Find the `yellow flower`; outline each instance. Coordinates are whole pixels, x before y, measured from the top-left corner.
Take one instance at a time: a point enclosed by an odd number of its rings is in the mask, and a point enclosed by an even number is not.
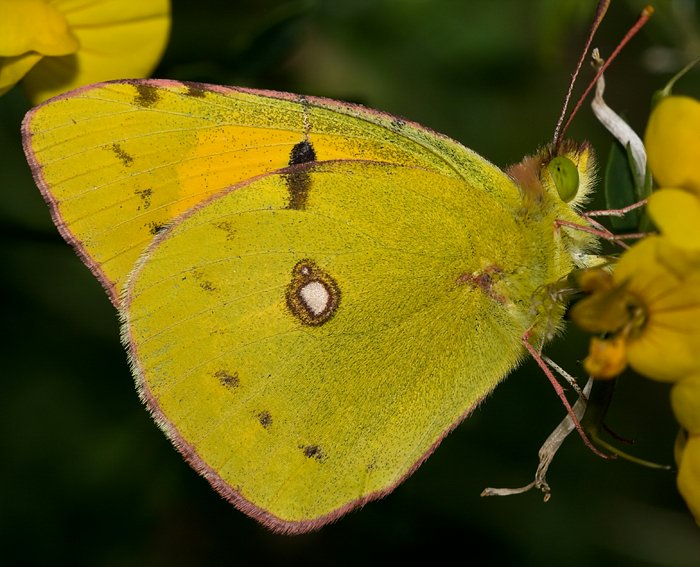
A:
[[[700,373],[696,373],[686,377],[674,385],[671,392],[671,405],[678,421],[682,427],[692,435],[700,435]]]
[[[589,354],[583,363],[584,367],[588,374],[599,379],[611,379],[617,377],[626,367],[628,363],[626,349],[625,339],[621,336],[616,336],[611,339],[606,340],[595,337],[591,338]]]
[[[572,309],[572,318],[583,328],[593,333],[606,334],[606,338],[592,341],[590,354],[583,365],[593,376],[609,379],[624,368],[625,360],[638,372],[650,378],[662,381],[676,381],[700,369],[700,358],[695,355],[700,347],[700,102],[688,97],[668,96],[659,102],[650,116],[645,138],[649,166],[660,188],[649,199],[648,210],[662,235],[646,238],[622,255],[611,276],[584,276],[581,281],[582,290],[594,292]]]
[[[700,369],[700,293],[700,273],[693,261],[693,256],[677,256],[673,247],[667,246],[662,237],[654,236],[645,239],[629,249],[620,259],[611,276],[611,283],[601,284],[595,292],[572,307],[571,317],[580,326],[589,332],[610,334],[608,351],[614,360],[609,360],[607,366],[622,369],[618,361],[623,359],[619,344],[612,344],[622,338],[625,342],[627,362],[639,373],[659,381],[675,381]],[[596,344],[587,365],[591,371],[598,367],[607,367],[600,360],[601,346]],[[607,372],[599,377],[611,377]]]
[[[679,248],[693,250],[700,250],[700,196],[686,190],[669,188],[664,188],[654,192],[649,199],[647,209],[654,222],[667,239]],[[700,169],[700,146],[698,152],[698,169]]]
[[[687,295],[685,304],[677,307],[689,317],[695,310],[692,306],[699,296],[700,246],[700,103],[692,98],[679,96],[668,96],[660,101],[650,116],[645,137],[645,144],[651,169],[657,184],[661,187],[649,199],[648,212],[663,235],[663,246],[660,251],[667,268],[692,286],[682,288]],[[689,368],[686,376],[679,376],[671,392],[671,404],[675,415],[682,428],[676,447],[676,459],[679,467],[677,481],[679,491],[685,500],[696,521],[700,526],[700,370]],[[697,352],[696,332],[691,327],[683,345]]]
[[[644,238],[623,254],[611,274],[603,270],[587,271],[580,278],[580,289],[593,293],[572,308],[571,318],[589,332],[606,335],[603,339],[594,337],[584,366],[593,376],[609,379],[622,371],[626,361],[639,373],[656,380],[675,382],[670,396],[673,410],[682,428],[676,443],[676,458],[679,469],[677,480],[678,489],[700,526],[700,200],[700,103],[688,97],[667,97],[656,106],[650,118],[645,136],[648,161],[655,179],[660,187],[649,199],[648,211],[662,235]]]
[[[700,373],[696,373],[685,378],[675,384],[671,392],[671,402],[674,413],[678,421],[685,431],[681,433],[681,440],[677,446],[677,461],[679,469],[677,481],[679,491],[686,501],[696,520],[700,525]]]
[[[648,212],[662,233],[675,245],[685,249],[700,250],[700,102],[690,97],[678,96],[669,96],[662,99],[653,110],[648,123],[645,138],[649,164],[654,177],[660,187],[649,199]]]
[[[682,189],[693,192],[700,198],[700,165],[698,157],[700,150],[700,102],[692,98],[683,96],[669,96],[664,98],[656,105],[649,119],[645,135],[645,143],[649,166],[658,185],[665,188]]]
[[[680,458],[678,463],[679,469],[677,480],[678,490],[686,502],[696,521],[700,526],[700,434],[690,434],[681,452]]]
[[[4,93],[21,80],[30,99],[35,104],[55,95],[86,84],[112,79],[146,77],[152,72],[161,57],[168,38],[170,22],[169,0],[0,0],[0,95]]]

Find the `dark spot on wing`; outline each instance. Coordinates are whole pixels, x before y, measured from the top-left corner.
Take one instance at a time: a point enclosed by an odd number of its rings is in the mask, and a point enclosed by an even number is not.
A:
[[[134,158],[130,155],[118,144],[114,143],[112,146],[112,150],[114,153],[120,160],[125,167],[129,167],[133,164]]]
[[[320,462],[324,461],[327,458],[321,447],[317,445],[302,445],[298,448],[302,449],[304,456],[310,459],[314,459]]]
[[[207,95],[207,90],[198,85],[194,84],[186,84],[187,89],[184,94],[187,96],[198,98],[203,98]]]
[[[288,209],[299,210],[305,210],[309,191],[311,186],[311,178],[306,171],[297,171],[285,175],[286,180],[289,192],[289,198]]]
[[[220,383],[224,386],[232,389],[237,388],[240,384],[240,382],[237,371],[232,373],[226,370],[220,370],[215,372],[214,376],[219,379]]]
[[[202,290],[209,292],[217,291],[217,287],[212,281],[208,279],[206,272],[200,269],[192,270],[191,273],[194,279]]]
[[[135,189],[134,193],[141,198],[143,210],[147,210],[151,205],[151,199],[153,191],[150,187],[145,189]],[[141,207],[138,207],[138,210],[141,210]]]
[[[400,132],[406,124],[404,120],[400,118],[394,118],[391,123],[391,128],[396,132]]]
[[[481,290],[484,294],[498,303],[502,304],[506,304],[506,298],[502,294],[498,292],[496,287],[499,281],[502,277],[503,271],[499,266],[491,265],[478,272],[470,273],[466,273],[459,276],[457,280],[458,285],[465,284],[475,289]]]
[[[289,192],[289,201],[288,208],[296,210],[305,210],[309,190],[311,186],[311,177],[306,169],[300,169],[297,171],[293,171],[285,175],[286,180]],[[289,161],[290,166],[300,165],[316,161],[316,154],[314,149],[310,142],[305,140],[298,143],[292,148]]]
[[[334,278],[327,272],[321,268],[312,259],[306,258],[296,263],[292,270],[292,278],[287,288],[285,296],[287,307],[292,315],[302,324],[310,326],[318,326],[322,325],[331,319],[337,311],[339,306],[341,295],[340,287]],[[327,295],[327,301],[322,310],[315,309],[313,304],[309,304],[304,295],[304,290],[311,284],[317,284],[323,287]]]
[[[151,85],[143,82],[133,82],[133,84],[136,89],[137,93],[134,99],[134,103],[139,106],[146,108],[154,106],[159,101],[160,95],[157,87]]]
[[[225,237],[228,242],[234,239],[236,234],[236,230],[234,224],[230,221],[222,221],[212,225],[221,230],[227,235]]]
[[[298,143],[292,148],[292,150],[290,155],[289,166],[316,161],[316,154],[314,148],[308,140],[303,141]]]
[[[148,226],[150,234],[155,236],[161,232],[165,229],[167,225],[166,223],[151,222],[146,226]]]
[[[311,186],[311,179],[309,175],[306,171],[300,171],[287,174],[285,176],[289,192],[289,200],[288,209],[299,210],[305,210],[309,191]]]
[[[272,417],[269,411],[262,411],[257,414],[258,421],[261,424],[263,428],[268,429],[272,424]]]

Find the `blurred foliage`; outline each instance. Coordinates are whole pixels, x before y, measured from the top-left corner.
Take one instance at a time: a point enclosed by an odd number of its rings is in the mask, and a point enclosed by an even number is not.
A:
[[[405,559],[456,557],[473,564],[526,565],[696,566],[700,560],[700,533],[675,490],[675,474],[644,469],[626,462],[599,460],[573,435],[556,458],[548,476],[554,495],[546,505],[537,493],[506,498],[480,499],[483,486],[519,486],[532,480],[539,446],[565,413],[544,376],[529,362],[507,379],[407,482],[385,499],[369,505],[317,533],[292,538],[271,534],[226,503],[182,461],[139,403],[119,340],[117,318],[102,289],[56,232],[22,156],[19,125],[28,104],[17,89],[0,100],[0,143],[2,159],[0,214],[4,332],[2,350],[0,539],[6,564],[171,565],[376,564]],[[352,100],[415,120],[458,139],[502,167],[549,141],[594,9],[594,0],[344,0],[173,1],[173,38],[156,76],[297,92]],[[607,72],[607,101],[642,133],[652,95],[691,55],[700,53],[699,1],[658,0],[656,16]],[[625,374],[621,379],[608,423],[616,432],[637,442],[628,450],[648,459],[671,463],[676,426],[667,403],[667,387]],[[643,1],[615,1],[594,45],[609,54],[640,11]],[[574,330],[552,344],[548,354],[576,373],[588,342]],[[588,139],[604,158],[612,142],[585,105],[568,135]],[[700,73],[694,72],[676,89],[699,95]]]

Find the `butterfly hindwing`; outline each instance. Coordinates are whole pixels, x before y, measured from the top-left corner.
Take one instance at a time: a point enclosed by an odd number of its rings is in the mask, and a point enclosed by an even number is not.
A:
[[[487,257],[493,266],[523,264],[522,249],[508,245],[512,234],[527,238],[500,200],[485,196],[481,188],[423,169],[363,162],[330,162],[302,166],[242,184],[181,217],[151,245],[131,277],[123,307],[124,332],[143,399],[179,449],[218,490],[238,506],[280,531],[305,531],[389,490],[410,473],[460,419],[515,365],[522,352],[519,323],[511,318],[512,305],[470,279]],[[307,187],[305,208],[291,208],[295,182]],[[477,235],[466,228],[484,214],[494,222]]]

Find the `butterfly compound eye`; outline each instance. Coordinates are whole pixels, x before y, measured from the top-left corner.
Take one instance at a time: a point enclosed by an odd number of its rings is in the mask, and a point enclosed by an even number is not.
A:
[[[547,168],[552,177],[561,200],[567,203],[573,200],[576,196],[579,186],[579,172],[577,166],[568,158],[563,156],[559,156],[554,158],[547,164]]]

